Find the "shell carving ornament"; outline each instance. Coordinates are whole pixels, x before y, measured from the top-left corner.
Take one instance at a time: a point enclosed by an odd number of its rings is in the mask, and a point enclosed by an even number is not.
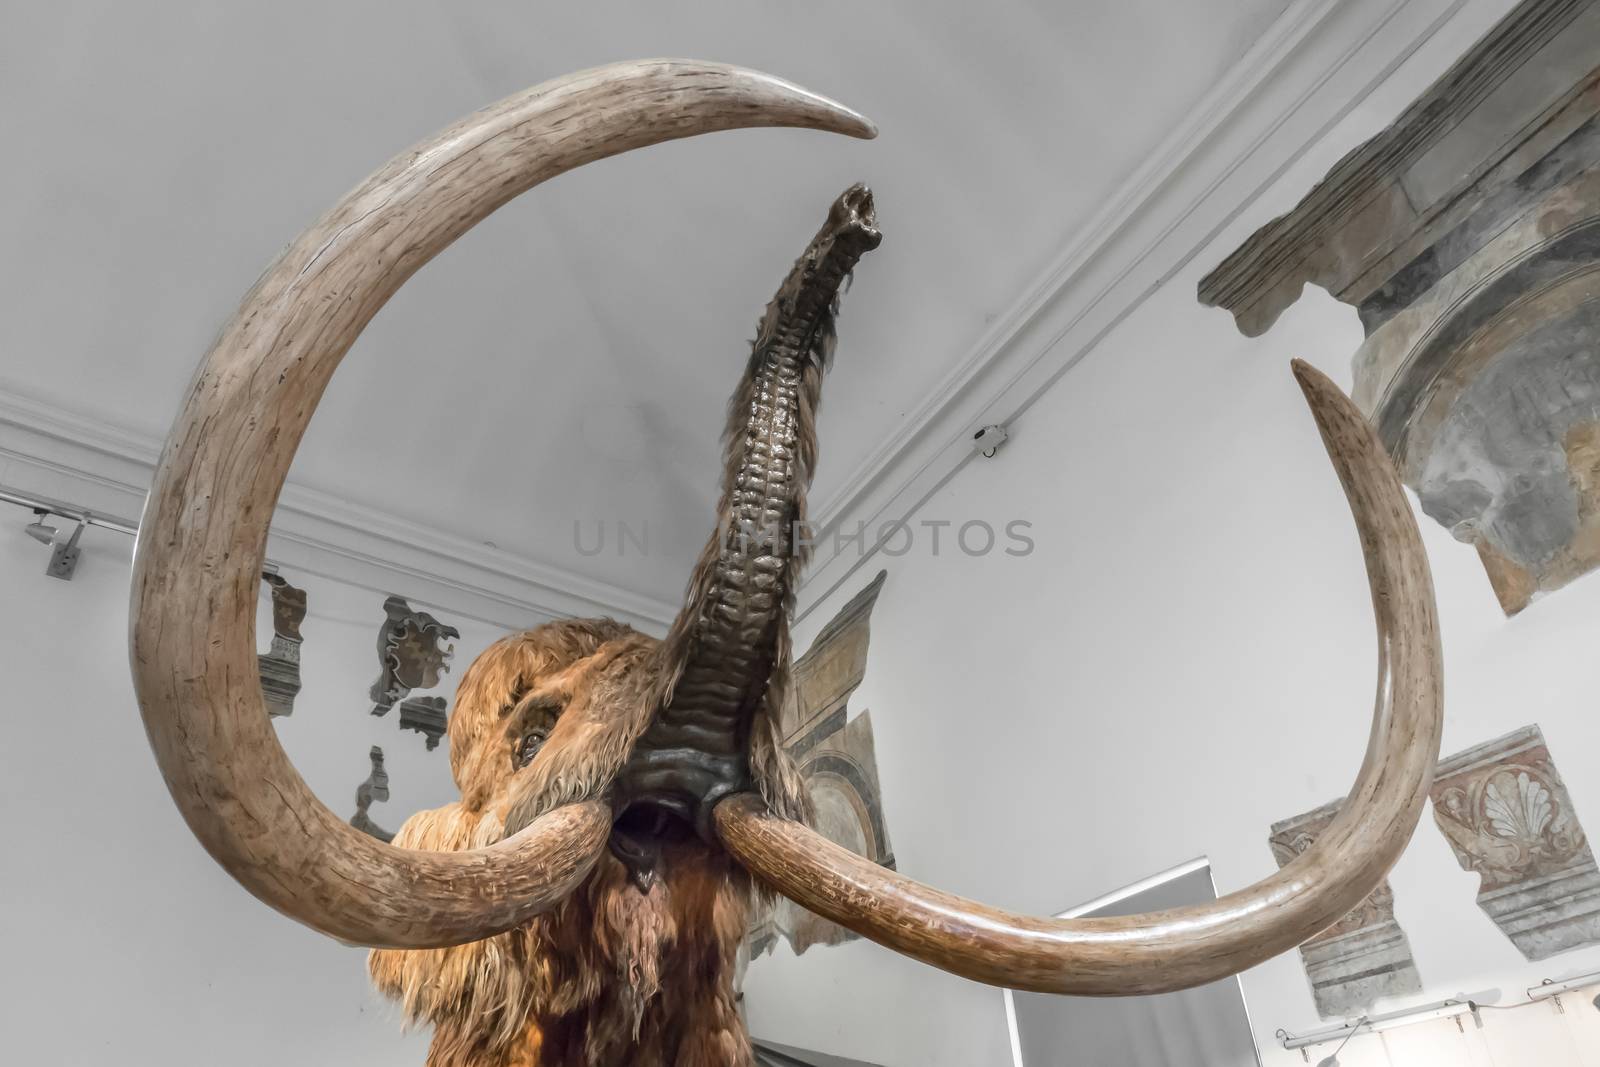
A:
[[[1442,793],[1435,816],[1444,834],[1459,846],[1464,866],[1481,874],[1488,884],[1501,884],[1563,868],[1587,846],[1584,832],[1566,802],[1556,796],[1548,775],[1548,766],[1511,764],[1464,786],[1453,786]]]
[[[1538,726],[1533,724],[1450,757],[1440,762],[1431,792],[1436,823],[1465,869],[1481,876],[1477,902],[1528,959],[1541,959],[1583,945],[1600,943],[1600,873],[1570,797]]]

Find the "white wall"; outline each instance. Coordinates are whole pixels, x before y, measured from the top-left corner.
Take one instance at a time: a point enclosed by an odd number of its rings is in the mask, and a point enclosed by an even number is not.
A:
[[[188,831],[162,785],[134,703],[127,664],[128,538],[91,529],[77,577],[65,583],[43,575],[47,551],[20,533],[28,513],[5,507],[0,513],[0,666],[8,706],[0,722],[0,804],[8,827],[4,861],[0,859],[0,953],[0,1063],[64,1065],[113,1063],[137,1067],[219,1061],[244,1067],[421,1064],[427,1035],[403,1036],[397,1016],[366,984],[364,952],[342,946],[280,916],[250,897],[206,855]],[[320,797],[341,815],[353,814],[355,787],[367,776],[370,744],[384,747],[393,798],[371,808],[378,824],[394,830],[411,811],[454,798],[444,744],[429,754],[420,734],[398,731],[396,709],[380,720],[368,714],[367,687],[377,675],[376,636],[384,617],[381,595],[285,571],[309,592],[300,694],[293,717],[278,722],[290,756]],[[455,668],[436,692],[449,695],[461,668],[497,634],[438,613],[463,631]]]
[[[1354,311],[1313,290],[1262,340],[1243,339],[1225,313],[1199,306],[1197,279],[1261,223],[1292,206],[1342,153],[1383,127],[1494,17],[1488,6],[1410,63],[1028,411],[997,459],[969,463],[915,518],[1031,522],[1038,549],[1026,558],[918,550],[898,560],[875,559],[807,617],[797,648],[882,564],[891,574],[875,608],[868,672],[851,705],[872,710],[886,814],[901,872],[949,890],[1034,914],[1049,914],[1200,854],[1209,855],[1222,893],[1243,887],[1276,869],[1266,841],[1269,824],[1345,794],[1367,741],[1376,649],[1359,548],[1340,492],[1286,365],[1292,355],[1309,359],[1349,388],[1349,359],[1362,338]],[[1448,753],[1537,721],[1587,826],[1600,828],[1600,577],[1586,578],[1509,622],[1501,614],[1474,552],[1423,519],[1445,633]],[[909,962],[866,942],[794,956],[782,951],[751,966],[746,998],[756,1035],[891,1065],[1009,1065],[1001,994]],[[1392,877],[1398,919],[1408,934],[1425,989],[1407,1005],[1464,993],[1511,1002],[1531,983],[1600,969],[1600,948],[1528,964],[1474,903],[1478,877],[1460,869],[1428,812]],[[1274,1031],[1321,1027],[1298,956],[1289,952],[1245,974],[1244,991],[1267,1065],[1302,1063],[1276,1046]]]

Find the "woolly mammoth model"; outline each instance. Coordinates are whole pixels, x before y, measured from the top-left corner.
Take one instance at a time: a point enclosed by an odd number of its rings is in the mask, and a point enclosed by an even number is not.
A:
[[[794,125],[870,138],[873,126],[844,107],[766,75],[713,64],[657,60],[609,66],[557,80],[483,110],[389,163],[292,244],[253,288],[201,367],[163,453],[138,543],[132,602],[132,667],[149,737],[176,804],[211,855],[263,902],[333,937],[372,946],[375,980],[436,1027],[431,1065],[746,1065],[751,1051],[732,1001],[732,960],[753,881],[885,946],[971,979],[1035,991],[1114,995],[1176,990],[1233,974],[1297,944],[1334,922],[1373,890],[1405,846],[1426,796],[1441,729],[1439,648],[1430,577],[1410,508],[1382,446],[1355,407],[1315,370],[1295,367],[1361,532],[1380,640],[1378,701],[1367,756],[1343,810],[1312,848],[1268,879],[1207,904],[1132,917],[1048,921],[1012,915],[930,889],[833,845],[806,828],[804,794],[772,731],[788,668],[788,616],[801,557],[784,531],[801,518],[815,452],[814,419],[840,281],[879,239],[870,194],[858,187],[844,194],[768,309],[730,413],[720,514],[677,620],[661,642],[607,621],[562,622],[497,643],[464,676],[449,733],[460,802],[411,819],[391,847],[351,828],[318,802],[289,763],[264,712],[252,627],[269,519],[302,433],[329,377],[362,328],[411,273],[503,203],[541,181],[592,160],[664,140],[737,127]]]

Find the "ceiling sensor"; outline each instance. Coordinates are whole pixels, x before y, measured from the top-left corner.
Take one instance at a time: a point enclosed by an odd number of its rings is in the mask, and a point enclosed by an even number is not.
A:
[[[976,432],[973,437],[975,449],[986,458],[992,458],[1000,448],[1008,439],[1008,433],[1004,425],[992,424],[983,427]]]

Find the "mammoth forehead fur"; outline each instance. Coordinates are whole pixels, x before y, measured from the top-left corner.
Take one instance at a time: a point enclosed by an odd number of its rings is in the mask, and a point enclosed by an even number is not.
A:
[[[531,809],[536,815],[563,804],[600,796],[618,774],[653,715],[669,698],[681,668],[681,646],[663,643],[611,619],[561,620],[495,641],[463,674],[448,727],[452,773],[467,812],[481,812],[492,806]],[[781,655],[751,724],[750,770],[757,789],[776,811],[809,822],[810,804],[802,780],[779,742],[776,718],[788,682],[787,655]],[[554,716],[554,723],[536,758],[519,770],[514,759],[523,732],[537,720]]]
[[[479,656],[463,675],[449,725],[452,769],[464,806],[477,812],[496,799],[536,799],[540,810],[597,795],[618,772],[660,697],[660,672],[655,668],[660,642],[612,620],[564,620],[500,639]],[[536,715],[555,719],[544,747],[530,765],[518,772],[514,759],[521,733]]]

